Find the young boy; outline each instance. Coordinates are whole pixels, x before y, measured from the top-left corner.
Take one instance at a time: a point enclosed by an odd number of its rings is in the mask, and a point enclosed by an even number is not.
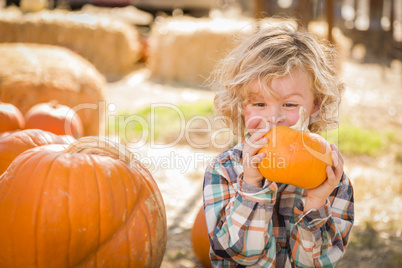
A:
[[[337,79],[335,66],[330,48],[320,44],[309,32],[299,31],[288,25],[261,26],[251,37],[246,39],[226,57],[217,70],[215,83],[220,89],[215,98],[215,106],[218,113],[226,117],[226,123],[241,135],[245,134],[242,142],[217,156],[206,170],[204,181],[204,208],[211,247],[210,252],[211,262],[214,267],[333,267],[345,252],[354,218],[353,191],[350,181],[343,172],[343,158],[334,144],[331,145],[333,166],[327,166],[325,182],[316,188],[307,190],[286,184],[273,182],[263,177],[258,168],[258,164],[266,155],[257,152],[269,141],[264,136],[274,125],[292,126],[298,121],[300,107],[305,108],[311,132],[320,132],[337,123],[336,115],[344,87]]]

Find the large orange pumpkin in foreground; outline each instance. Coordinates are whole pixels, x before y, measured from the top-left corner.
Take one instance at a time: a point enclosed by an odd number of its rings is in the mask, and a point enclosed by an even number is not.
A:
[[[289,184],[302,188],[307,189],[315,188],[325,181],[326,177],[326,165],[332,165],[331,150],[329,143],[321,136],[317,134],[298,130],[283,126],[279,126],[272,129],[264,136],[268,138],[268,144],[258,151],[259,153],[264,152],[266,157],[259,163],[259,170],[265,178],[271,181]]]
[[[37,129],[30,129],[28,130],[24,130],[11,133],[4,137],[0,138],[0,175],[5,171],[11,163],[18,155],[27,150],[36,147],[44,145],[55,144],[68,144],[75,140],[71,137],[65,136],[61,136],[45,131]]]
[[[25,129],[40,129],[48,131],[58,135],[69,135],[78,138],[82,137],[83,133],[83,128],[81,120],[77,113],[69,107],[65,105],[60,104],[56,101],[51,101],[47,103],[40,103],[35,105],[29,109],[25,115]]]
[[[143,168],[139,162],[133,159],[130,153],[99,138],[85,137],[71,144],[67,149],[60,151],[60,145],[49,145],[30,149],[17,157],[0,179],[0,267],[159,267],[164,255],[167,238],[166,216],[161,193],[149,172]]]
[[[8,103],[5,103],[0,101],[0,132],[5,132],[12,131],[20,129],[23,129],[25,125],[25,121],[23,116],[21,112],[17,107],[12,104]]]
[[[14,130],[16,131],[12,131],[0,132],[0,139],[11,134],[20,131],[18,130]]]
[[[191,239],[193,250],[197,258],[204,267],[212,267],[211,262],[209,257],[210,245],[208,233],[204,211],[203,205],[199,211],[194,222],[193,227],[191,233]]]

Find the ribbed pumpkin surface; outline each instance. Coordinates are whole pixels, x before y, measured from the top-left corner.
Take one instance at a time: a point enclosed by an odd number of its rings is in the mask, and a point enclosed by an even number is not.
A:
[[[193,227],[191,233],[191,239],[193,250],[197,258],[204,267],[212,267],[211,262],[209,256],[210,245],[204,210],[203,205],[199,211],[194,222]]]
[[[82,147],[79,140],[63,151],[54,145],[35,148],[25,152],[15,159],[7,172],[0,177],[0,238],[0,267],[159,267],[163,257],[166,245],[166,219],[164,205],[159,189],[150,174],[136,161],[129,162],[117,151],[111,153],[107,152],[107,146],[96,146]]]
[[[59,136],[50,132],[45,131],[37,129],[28,129],[30,130],[25,130],[14,132],[5,136],[0,139],[0,175],[5,172],[8,167],[11,163],[18,155],[27,150],[36,147],[44,145],[55,144],[68,144],[74,140],[72,137],[68,138],[67,136]]]

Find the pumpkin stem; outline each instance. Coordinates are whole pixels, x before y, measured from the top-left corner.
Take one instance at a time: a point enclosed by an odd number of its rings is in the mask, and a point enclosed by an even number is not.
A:
[[[310,132],[307,125],[306,114],[306,110],[305,108],[301,106],[299,110],[299,118],[295,125],[291,126],[292,129],[306,132]]]
[[[120,144],[116,144],[107,139],[102,137],[89,136],[87,137],[83,137],[72,143],[69,147],[64,150],[64,153],[78,153],[93,154],[112,157],[112,158],[121,160],[127,163],[133,160],[134,156],[128,149],[126,146]]]

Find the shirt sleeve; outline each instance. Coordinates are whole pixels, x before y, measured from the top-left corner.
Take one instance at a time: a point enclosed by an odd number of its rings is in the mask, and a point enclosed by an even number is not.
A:
[[[211,261],[218,266],[230,267],[234,262],[243,265],[251,265],[257,262],[260,258],[265,257],[265,261],[274,263],[275,255],[275,240],[272,234],[272,217],[273,207],[276,201],[277,184],[265,182],[262,188],[252,186],[245,183],[242,179],[243,173],[237,174],[233,171],[230,164],[225,163],[221,163],[216,160],[209,165],[206,171],[204,179],[204,205],[208,231],[212,250],[211,253]],[[267,255],[267,251],[273,247],[272,253]],[[227,261],[231,260],[231,264]]]
[[[303,213],[305,201],[300,201],[294,208],[295,224],[290,237],[291,255],[297,267],[333,267],[346,251],[350,232],[354,221],[354,208],[353,189],[349,179],[344,174],[338,186],[333,192],[327,200],[326,205],[318,210],[313,209]]]

